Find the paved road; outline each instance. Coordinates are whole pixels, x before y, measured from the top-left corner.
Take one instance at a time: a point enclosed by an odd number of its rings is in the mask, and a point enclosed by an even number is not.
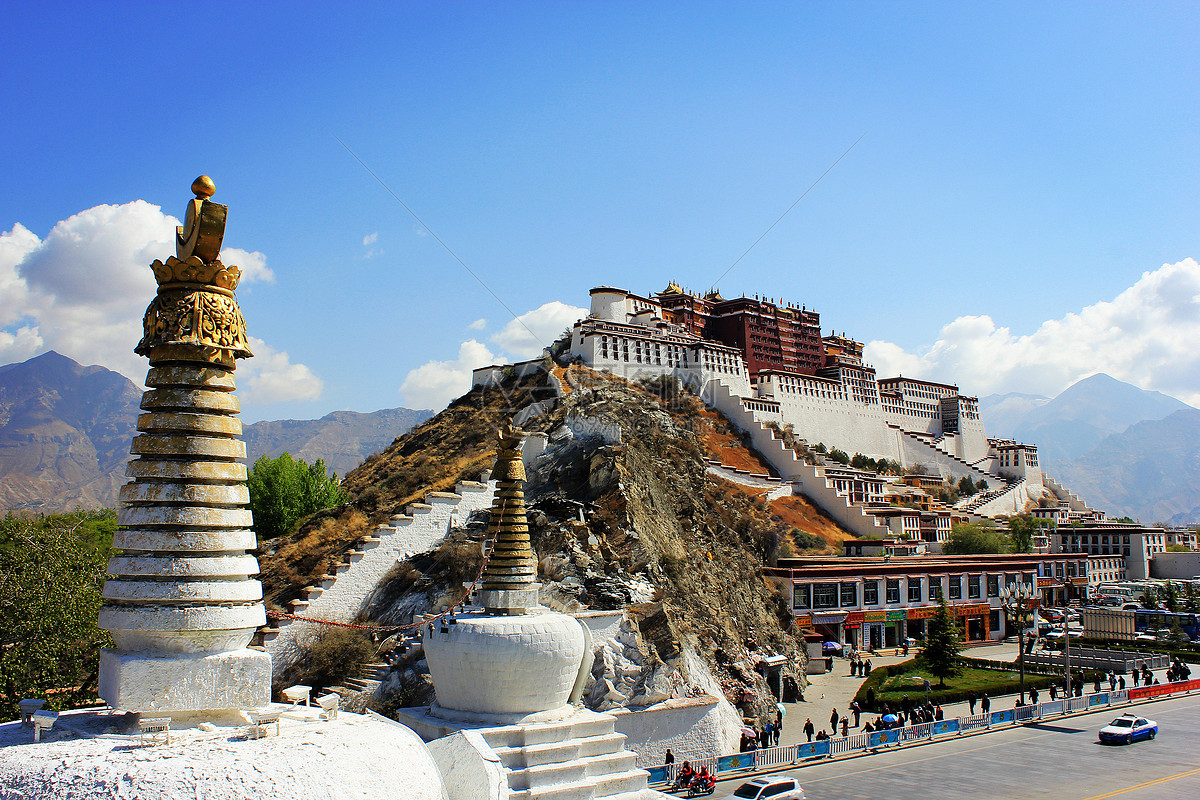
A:
[[[881,798],[895,800],[987,800],[991,798],[1077,800],[1196,800],[1200,795],[1200,694],[1131,707],[1160,723],[1159,738],[1126,746],[1104,746],[1097,743],[1097,730],[1122,711],[1110,708],[1100,712],[834,762],[825,762],[787,771],[799,777],[810,800],[857,800]],[[743,780],[721,781],[715,797],[732,792]]]

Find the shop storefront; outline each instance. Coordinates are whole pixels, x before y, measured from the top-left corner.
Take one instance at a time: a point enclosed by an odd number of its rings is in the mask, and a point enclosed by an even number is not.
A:
[[[988,604],[949,605],[950,611],[957,619],[963,630],[964,639],[969,642],[974,641],[987,641],[991,635],[992,609]],[[928,628],[928,620],[937,613],[937,605],[918,608],[911,608],[907,610],[908,635],[920,639],[926,635]]]
[[[825,641],[842,642],[846,641],[843,624],[848,616],[847,612],[815,612],[811,615],[814,630],[823,636]]]
[[[848,612],[845,620],[843,626],[845,633],[845,642],[852,649],[862,649],[864,641],[863,636],[863,626],[865,618],[865,612]]]

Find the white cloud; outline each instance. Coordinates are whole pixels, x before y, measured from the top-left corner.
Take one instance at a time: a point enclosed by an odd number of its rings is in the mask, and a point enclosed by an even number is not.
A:
[[[1200,264],[1191,258],[1144,273],[1137,282],[1110,301],[1100,302],[1058,319],[1046,321],[1032,334],[1016,335],[1007,327],[997,325],[991,316],[962,316],[943,327],[936,342],[915,354],[888,341],[873,341],[866,346],[866,356],[881,377],[902,375],[955,382],[967,393],[983,395],[998,392],[1022,392],[1053,396],[1076,381],[1100,371],[1143,388],[1165,392],[1193,405],[1200,405],[1200,350],[1194,344],[1200,340]]]
[[[364,247],[368,247],[373,244],[378,240],[378,232],[374,232],[363,237],[362,243]]]
[[[460,344],[457,360],[452,361],[430,361],[410,371],[406,376],[399,390],[409,408],[424,408],[441,409],[451,400],[467,392],[471,385],[471,373],[473,369],[496,363],[497,357],[483,344],[472,338]]]
[[[512,320],[499,332],[489,339],[493,342],[522,360],[538,356],[544,348],[552,344],[563,330],[572,326],[574,322],[587,315],[587,310],[557,301],[551,301]]]
[[[237,380],[239,387],[245,390],[242,395],[250,402],[264,404],[276,402],[318,399],[323,391],[323,381],[304,364],[292,364],[287,353],[275,350],[260,339],[249,337],[250,348],[255,358],[239,361]]]
[[[487,321],[485,318],[481,318],[474,321],[467,326],[469,330],[482,330],[486,327]]]
[[[258,251],[246,251],[239,248],[224,247],[221,252],[220,259],[226,266],[232,265],[237,266],[241,272],[240,286],[252,282],[275,283],[275,278],[273,271],[266,266],[266,256]]]
[[[157,290],[149,263],[174,254],[174,233],[179,221],[148,202],[139,200],[121,205],[98,205],[58,222],[42,240],[18,222],[7,233],[0,233],[0,364],[20,361],[52,349],[85,365],[98,364],[121,373],[140,384],[147,373],[147,360],[131,352],[141,336],[143,312]],[[320,381],[303,365],[290,363],[286,353],[277,353],[264,344],[254,349],[266,356],[259,365],[243,367],[239,375],[250,374],[256,398],[266,403],[270,399],[313,397],[320,393]],[[245,282],[275,280],[262,253],[227,247],[222,250],[222,262],[240,267]]]

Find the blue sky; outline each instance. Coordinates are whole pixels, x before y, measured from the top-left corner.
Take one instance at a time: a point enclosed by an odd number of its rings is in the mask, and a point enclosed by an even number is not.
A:
[[[1200,7],[1193,3],[558,3],[208,3],[202,5],[45,3],[8,11],[0,35],[0,70],[6,86],[0,126],[0,364],[50,349],[142,379],[146,364],[130,352],[153,287],[146,264],[171,253],[170,237],[195,175],[209,173],[230,210],[225,259],[248,268],[238,296],[261,356],[238,373],[246,419],[318,416],[333,410],[435,405],[461,390],[470,366],[529,354],[507,311],[338,142],[343,141],[517,314],[548,340],[599,283],[652,293],[672,281],[705,290],[860,136],[843,160],[718,284],[724,296],[759,293],[817,308],[824,327],[864,340],[879,370],[956,381],[968,392],[1021,391],[1052,394],[1095,370],[1196,403],[1200,398],[1200,360],[1179,343],[1196,340],[1200,316],[1200,99],[1196,78]]]

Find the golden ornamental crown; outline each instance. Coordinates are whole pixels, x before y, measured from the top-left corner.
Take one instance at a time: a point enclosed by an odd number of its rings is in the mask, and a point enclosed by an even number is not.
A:
[[[171,256],[164,262],[157,259],[150,265],[159,287],[159,292],[175,289],[194,289],[199,288],[223,290],[230,293],[235,291],[240,280],[241,272],[237,266],[225,266],[218,258],[206,263],[197,255],[192,255],[183,260]]]
[[[201,174],[193,183],[191,189],[196,197],[187,204],[184,225],[176,227],[176,256],[151,264],[160,292],[179,289],[192,290],[213,290],[222,294],[232,294],[240,281],[241,271],[235,266],[227,267],[220,262],[219,257],[226,224],[227,206],[212,202],[211,198],[215,192],[215,185],[210,177]]]

